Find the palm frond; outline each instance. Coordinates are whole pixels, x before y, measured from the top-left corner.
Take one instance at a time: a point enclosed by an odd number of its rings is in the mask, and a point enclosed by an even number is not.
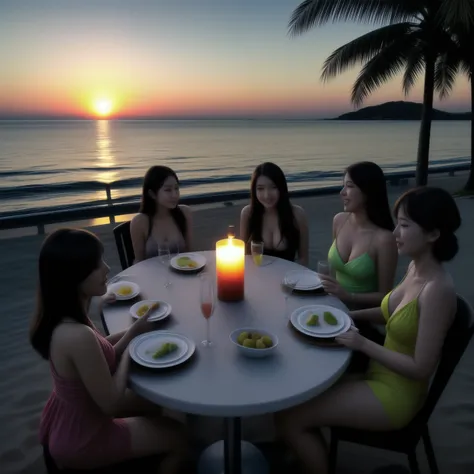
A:
[[[441,3],[439,11],[439,19],[447,25],[453,26],[457,28],[461,28],[465,31],[470,32],[474,32],[474,2],[471,0],[441,0]]]
[[[408,95],[411,90],[414,86],[419,77],[423,74],[425,65],[422,42],[418,41],[414,46],[407,59],[402,85],[402,88],[405,95]]]
[[[330,22],[334,23],[350,21],[362,23],[377,24],[388,24],[409,21],[422,11],[424,1],[420,0],[305,0],[293,11],[288,26],[290,36],[299,35],[309,30],[313,27],[318,27]]]
[[[445,52],[438,57],[435,66],[435,74],[434,78],[435,90],[438,92],[441,99],[448,97],[453,88],[456,77],[461,64],[461,57],[457,52],[453,51],[451,52]]]
[[[399,23],[397,24],[385,26],[370,32],[336,49],[325,61],[322,70],[321,79],[325,82],[341,73],[359,63],[365,63],[370,60],[386,48],[396,42],[410,33],[413,27],[412,23]]]
[[[414,44],[417,39],[414,35],[407,35],[399,41],[394,43],[386,48],[371,59],[363,68],[358,76],[356,81],[353,86],[351,96],[351,100],[356,107],[360,106],[363,102],[372,92],[398,74],[402,71],[407,62]]]
[[[470,62],[463,60],[460,64],[460,70],[467,76],[469,80],[472,80],[473,72],[474,74],[474,64],[473,64]]]

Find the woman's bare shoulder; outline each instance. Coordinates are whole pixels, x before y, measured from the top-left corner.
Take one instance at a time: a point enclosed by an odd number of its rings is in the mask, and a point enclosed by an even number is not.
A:
[[[250,214],[251,209],[251,205],[247,205],[243,207],[241,211],[241,216],[244,217],[248,217]]]
[[[388,246],[394,246],[396,245],[396,241],[395,236],[394,236],[392,231],[386,229],[378,228],[376,231],[376,236],[375,234],[376,241],[379,246],[380,247],[385,248]]]
[[[142,213],[138,213],[133,217],[130,224],[136,228],[147,226],[148,226],[148,222],[149,220],[147,215]]]
[[[95,339],[94,329],[86,325],[74,322],[63,322],[56,327],[53,332],[51,342],[59,348],[64,349],[68,352],[72,352],[83,345],[89,343]]]
[[[183,213],[186,217],[190,216],[192,212],[192,210],[190,206],[182,204],[181,203],[178,207]]]
[[[298,205],[292,204],[292,208],[294,213],[296,217],[306,216],[306,213],[303,207]]]

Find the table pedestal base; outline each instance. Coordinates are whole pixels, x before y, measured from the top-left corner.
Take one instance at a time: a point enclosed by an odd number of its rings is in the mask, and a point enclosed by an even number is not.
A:
[[[264,456],[258,448],[249,442],[241,441],[240,447],[241,455],[241,470],[232,469],[236,466],[229,465],[230,473],[249,474],[269,474],[269,469],[268,464]],[[204,450],[199,460],[198,469],[198,474],[229,474],[225,469],[224,441],[218,441]]]

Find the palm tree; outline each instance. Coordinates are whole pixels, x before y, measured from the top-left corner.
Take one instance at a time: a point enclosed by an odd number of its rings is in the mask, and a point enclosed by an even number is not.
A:
[[[290,35],[299,35],[314,27],[321,26],[329,22],[346,21],[363,22],[382,26],[336,49],[324,62],[321,79],[326,82],[358,63],[364,65],[352,89],[351,100],[355,106],[360,106],[366,98],[381,85],[403,71],[403,90],[407,95],[418,78],[424,73],[423,104],[418,147],[416,174],[416,181],[419,186],[427,183],[433,100],[435,88],[435,66],[438,56],[444,49],[450,38],[439,20],[444,0],[305,0],[294,10],[289,23]]]
[[[471,95],[471,163],[469,176],[463,190],[471,192],[474,191],[474,85],[473,77],[474,65],[474,51],[472,47],[474,43],[474,2],[471,0],[445,0],[443,16],[446,28],[452,35],[451,42],[443,55],[439,55],[435,70],[435,85],[440,92],[441,97],[446,97],[452,91],[456,76],[459,70],[467,75],[470,83]]]

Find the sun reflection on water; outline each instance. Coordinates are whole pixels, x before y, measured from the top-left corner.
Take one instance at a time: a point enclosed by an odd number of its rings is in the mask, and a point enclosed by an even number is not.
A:
[[[97,181],[105,183],[111,183],[117,179],[117,171],[113,169],[107,169],[116,167],[115,160],[112,151],[110,133],[110,122],[107,120],[96,120],[97,127],[96,144],[97,161],[96,164],[98,171],[93,178]]]

